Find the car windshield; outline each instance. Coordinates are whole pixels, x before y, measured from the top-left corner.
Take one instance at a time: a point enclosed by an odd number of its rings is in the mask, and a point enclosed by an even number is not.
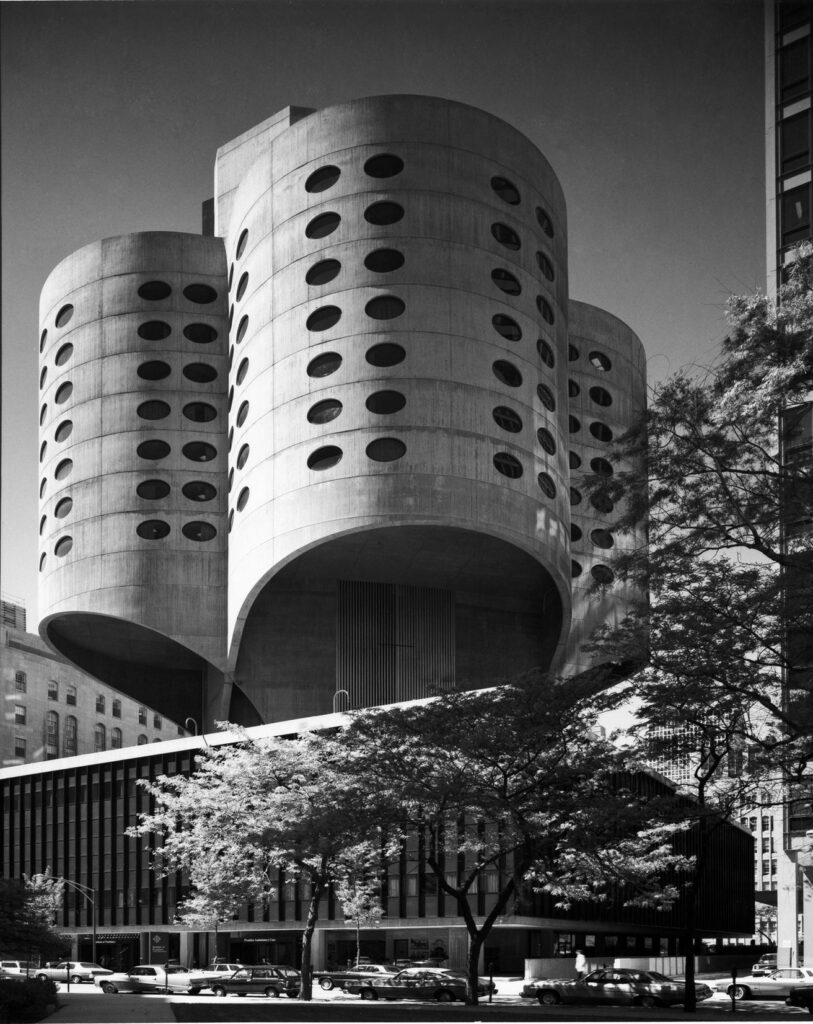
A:
[[[670,982],[673,980],[658,972],[650,971],[648,972],[642,972],[642,975],[650,980],[661,982]]]

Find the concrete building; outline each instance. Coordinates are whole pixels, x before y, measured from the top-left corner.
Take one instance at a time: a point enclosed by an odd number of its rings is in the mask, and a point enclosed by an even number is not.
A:
[[[566,206],[560,185],[542,153],[511,126],[471,106],[423,96],[383,96],[314,111],[289,107],[218,150],[213,200],[204,204],[205,236],[155,232],[102,240],[67,257],[48,277],[41,299],[40,633],[49,646],[82,669],[180,721],[191,714],[208,733],[219,719],[282,734],[330,723],[333,712],[418,698],[454,684],[477,689],[537,666],[567,675],[594,668],[583,647],[596,626],[620,620],[634,595],[612,577],[607,554],[645,539],[614,531],[618,511],[609,498],[587,498],[584,476],[611,476],[610,442],[642,414],[645,404],[644,350],[635,333],[609,313],[569,297]],[[100,934],[120,963],[163,949],[187,959],[210,956],[212,936],[192,936],[172,923],[183,880],[160,881],[148,869],[148,851],[121,833],[141,807],[137,778],[189,770],[199,739],[64,762],[52,768],[0,770],[4,795],[3,874],[51,868],[94,889]],[[539,900],[501,921],[486,955],[515,972],[526,957],[572,950],[576,937],[600,956],[676,949],[680,916],[593,908],[565,915]],[[440,940],[459,964],[464,937],[414,855],[394,870],[375,955],[419,956]],[[303,904],[295,883],[280,878],[279,906],[257,921],[252,908],[220,934],[232,952],[293,961]],[[739,896],[703,900],[707,934],[748,934],[752,838],[736,826],[725,832],[725,870]],[[354,939],[328,905],[316,958],[341,958]],[[66,906],[62,925],[87,957],[89,908],[81,899]],[[495,892],[486,878],[471,907],[482,916]]]
[[[0,724],[0,767],[18,765],[162,741],[186,735],[185,730],[147,706],[124,696],[120,692],[80,671],[46,645],[39,636],[26,632],[26,609],[16,601],[2,600],[2,645],[0,649],[0,693],[4,704]]]

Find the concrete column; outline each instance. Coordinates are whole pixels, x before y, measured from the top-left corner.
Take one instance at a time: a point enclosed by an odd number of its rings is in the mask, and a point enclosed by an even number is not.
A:
[[[193,933],[186,931],[180,933],[180,937],[179,959],[181,964],[186,967],[190,966],[194,957],[193,946]]]
[[[801,964],[808,967],[813,966],[813,868],[805,868],[800,870],[802,889],[802,953],[799,959]]]
[[[797,906],[797,887],[798,871],[794,856],[790,851],[780,850],[777,854],[777,962],[779,967],[796,966],[798,962]]]
[[[311,941],[311,962],[314,969],[325,969],[327,965],[326,962],[326,947],[327,929],[322,929],[317,927],[313,933]]]

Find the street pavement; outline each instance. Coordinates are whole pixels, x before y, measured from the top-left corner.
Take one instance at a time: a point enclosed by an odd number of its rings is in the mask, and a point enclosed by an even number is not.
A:
[[[248,996],[240,997],[137,995],[128,994],[106,995],[96,988],[83,985],[59,992],[60,1007],[50,1019],[50,1024],[185,1024],[272,1022],[276,1024],[307,1024],[311,1022],[356,1022],[362,1024],[377,1022],[428,1024],[524,1021],[567,1022],[622,1021],[646,1024],[651,1021],[686,1020],[681,1007],[655,1010],[617,1006],[595,1007],[573,1006],[541,1007],[537,1002],[519,998],[523,982],[517,979],[494,978],[499,992],[490,1005],[486,998],[477,1006],[400,1001],[391,1003],[364,1002],[339,990],[325,992],[315,986],[312,1002]],[[737,1002],[734,1019],[767,1023],[809,1017],[807,1011],[789,1007],[778,1001]],[[699,1006],[694,1020],[724,1023],[732,1019],[730,999],[721,992]]]

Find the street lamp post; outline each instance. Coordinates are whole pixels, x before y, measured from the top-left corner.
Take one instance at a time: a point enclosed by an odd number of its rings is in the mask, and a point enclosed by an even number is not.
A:
[[[62,878],[63,883],[73,888],[84,896],[90,904],[92,909],[92,962],[96,964],[97,923],[96,916],[96,888],[74,881],[68,879]]]

